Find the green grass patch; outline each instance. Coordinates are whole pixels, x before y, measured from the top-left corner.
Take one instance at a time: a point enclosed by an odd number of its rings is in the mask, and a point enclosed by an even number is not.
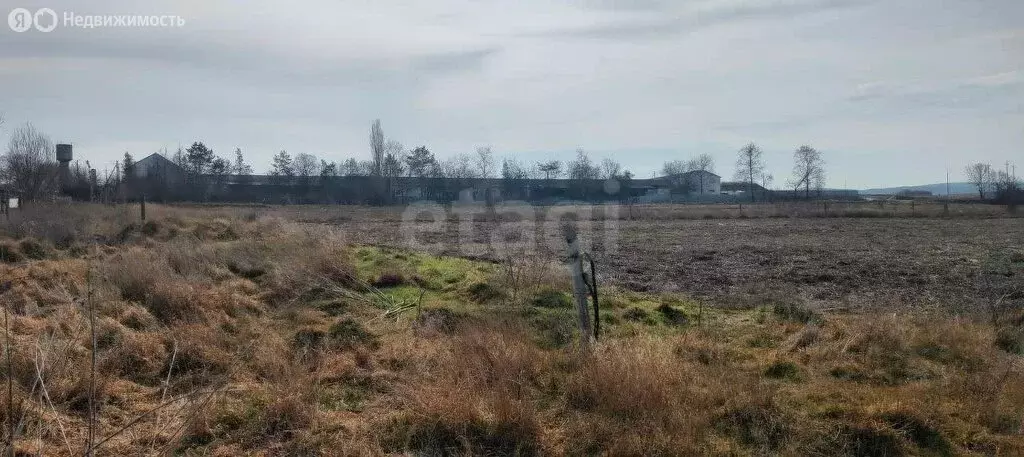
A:
[[[812,323],[821,324],[824,319],[819,313],[802,305],[794,303],[777,303],[772,308],[773,313],[779,320],[795,322],[806,324]]]
[[[552,289],[546,289],[539,292],[531,298],[530,303],[533,307],[548,308],[573,308],[573,302],[570,294]]]
[[[656,310],[660,315],[664,323],[671,326],[681,326],[689,324],[689,319],[685,313],[677,308],[673,307],[666,303],[663,303],[656,308]]]
[[[642,308],[634,306],[626,310],[623,314],[623,319],[630,321],[649,325],[653,325],[655,321],[647,311]]]
[[[351,306],[345,299],[329,299],[312,302],[312,306],[330,316],[338,316],[347,312]]]
[[[551,349],[564,347],[571,343],[577,334],[575,310],[562,308],[552,309],[531,307],[526,310],[524,317],[532,330],[534,341],[540,346],[547,349]]]
[[[764,372],[764,376],[769,378],[790,381],[799,381],[801,378],[801,372],[798,365],[790,361],[780,361],[782,360],[774,362],[767,367]]]
[[[328,333],[329,338],[332,344],[338,348],[347,349],[362,345],[373,347],[377,346],[377,341],[376,336],[367,331],[361,324],[349,318],[343,318],[331,326]]]

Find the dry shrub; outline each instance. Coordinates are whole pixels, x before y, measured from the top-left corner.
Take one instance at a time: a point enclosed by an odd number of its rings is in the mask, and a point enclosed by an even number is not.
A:
[[[145,301],[150,290],[154,285],[171,281],[176,281],[178,277],[163,258],[158,253],[137,248],[131,248],[105,260],[97,268],[100,275],[116,288],[121,297],[125,300],[141,303]]]
[[[688,332],[675,339],[673,353],[687,361],[704,365],[713,365],[724,366],[736,357],[733,350],[727,345],[716,340],[715,335],[699,330],[694,332]]]
[[[789,338],[783,345],[785,347],[790,351],[797,351],[805,348],[817,342],[821,337],[821,328],[817,325],[812,323],[805,326],[791,336]]]
[[[167,363],[170,356],[162,337],[153,333],[142,333],[126,330],[121,336],[117,343],[104,352],[99,365],[102,372],[124,378],[130,379],[136,382],[148,385],[155,385],[162,381],[160,375]]]
[[[22,238],[31,237],[46,241],[53,245],[60,247],[69,246],[79,239],[93,233],[114,233],[113,226],[120,227],[119,223],[122,219],[108,210],[98,214],[92,209],[98,209],[103,207],[86,205],[70,205],[35,203],[11,213],[11,219],[0,225],[0,232],[14,238]]]
[[[153,284],[144,302],[145,306],[155,318],[163,323],[167,324],[179,321],[203,321],[206,309],[202,305],[199,294],[191,284],[180,281]]]
[[[99,265],[98,269],[104,278],[113,285],[121,299],[141,304],[161,323],[168,324],[178,321],[203,321],[205,308],[197,285],[203,285],[194,280],[189,282],[173,271],[159,250],[153,251],[145,251],[139,248],[131,248],[122,253],[107,259]]]
[[[239,227],[239,223],[231,219],[218,218],[209,221],[203,220],[196,223],[191,233],[198,239],[205,241],[230,241],[238,239],[241,231]]]
[[[228,373],[230,367],[237,356],[222,347],[231,343],[218,330],[202,324],[185,324],[176,326],[174,333],[174,341],[169,348],[166,342],[165,349],[170,353],[176,341],[177,351],[173,368],[171,384],[179,393],[188,391],[193,388],[207,386],[214,380]],[[164,375],[171,369],[169,356],[161,371]]]
[[[78,366],[79,370],[67,378],[59,379],[52,377],[46,381],[49,395],[55,405],[59,405],[69,413],[83,417],[87,417],[89,404],[91,382],[89,374],[89,365],[84,359]],[[98,408],[102,408],[109,396],[109,385],[113,380],[109,373],[97,372],[96,376],[94,401]]]
[[[252,334],[248,332],[240,338],[251,341],[251,346],[240,357],[250,371],[259,379],[271,382],[288,384],[296,375],[296,365],[300,356],[295,354],[288,340],[275,332],[267,332],[254,329]]]
[[[218,450],[214,455],[220,455],[229,449],[226,455],[241,453],[241,449],[259,449],[269,451],[273,455],[293,455],[287,452],[281,452],[282,447],[295,447],[291,442],[308,436],[308,430],[314,426],[317,416],[309,385],[295,384],[267,390],[248,390],[221,400],[199,412],[187,426],[179,442],[179,452],[189,448],[197,448],[208,445]],[[300,455],[310,455],[307,451]]]
[[[844,330],[850,335],[837,345],[829,345],[818,349],[826,359],[845,363],[833,369],[832,374],[841,379],[861,380],[877,384],[892,385],[900,385],[915,380],[932,378],[934,374],[930,367],[915,356],[912,350],[913,344],[911,340],[913,329],[903,321],[892,317],[883,317],[876,320],[863,320]]]
[[[299,299],[332,298],[331,288],[352,286],[355,276],[355,269],[351,261],[347,247],[328,233],[290,232],[288,237],[284,237],[277,243],[271,244],[271,251],[267,255],[275,260],[270,270],[259,278],[259,282],[266,291],[263,296],[266,302],[273,305],[283,305],[293,303]]]
[[[239,317],[245,315],[261,315],[265,310],[265,306],[248,293],[254,293],[248,282],[238,282],[230,281],[217,285],[210,289],[201,291],[197,299],[198,307],[205,315],[211,315],[215,312],[222,312],[231,317]]]
[[[214,252],[209,246],[203,245],[193,239],[177,239],[162,247],[166,255],[166,262],[174,273],[189,280],[202,282],[211,279],[223,279],[231,276],[227,268],[221,269]]]
[[[569,376],[566,388],[566,396],[571,406],[581,410],[598,412],[607,415],[633,420],[644,420],[650,418],[659,421],[672,420],[672,410],[686,382],[687,375],[681,373],[679,361],[669,346],[650,340],[639,340],[627,346],[615,344],[594,355],[592,359],[587,360],[581,368]]]
[[[836,377],[892,385],[898,385],[917,380],[936,378],[951,369],[969,372],[985,371],[996,362],[997,354],[992,349],[995,336],[990,328],[966,320],[935,316],[882,315],[858,317],[839,322],[829,330],[830,341],[817,344],[807,349],[813,360],[837,366],[833,373]]]
[[[789,420],[771,400],[772,392],[760,386],[756,375],[721,364],[699,361],[678,356],[690,351],[679,349],[693,345],[688,340],[672,341],[650,336],[614,341],[601,348],[568,375],[565,388],[567,405],[581,413],[566,425],[566,435],[576,437],[568,444],[568,453],[588,453],[602,449],[614,454],[640,455],[705,454],[708,436],[716,429],[753,449],[779,449],[788,441]]]
[[[20,253],[29,259],[38,260],[45,259],[48,255],[48,250],[46,246],[37,240],[30,238],[26,238],[19,242],[18,246]]]
[[[410,408],[407,412],[393,416],[385,425],[384,443],[386,448],[396,451],[406,449],[429,454],[445,453],[495,454],[504,455],[519,454],[532,455],[538,453],[542,434],[532,391],[544,383],[542,374],[549,369],[550,359],[522,335],[493,328],[469,330],[455,339],[448,351],[439,354],[435,363],[438,371],[432,373],[433,378],[411,386],[401,396]]]
[[[219,244],[213,247],[212,256],[230,272],[242,278],[256,281],[261,279],[272,267],[269,254],[271,247],[262,239],[244,239],[237,242]]]
[[[376,336],[368,331],[363,325],[353,319],[345,317],[340,319],[331,326],[327,335],[333,346],[339,349],[352,349],[361,346],[365,346],[375,348],[378,344]]]
[[[453,334],[468,319],[465,314],[456,312],[446,308],[440,307],[438,308],[430,308],[422,310],[417,316],[413,324],[418,336],[427,336],[439,334]]]
[[[0,262],[15,263],[23,261],[24,257],[18,250],[16,244],[10,241],[0,241]]]
[[[151,330],[157,328],[159,323],[153,315],[142,306],[132,304],[125,307],[118,320],[126,327],[136,331]]]
[[[714,423],[716,428],[725,435],[730,436],[759,455],[769,455],[784,447],[790,439],[794,432],[790,419],[787,415],[770,396],[756,396],[751,399],[741,399],[737,401],[730,401],[724,412],[715,419]]]
[[[506,254],[501,264],[501,273],[495,279],[495,286],[500,289],[506,291],[514,306],[546,291],[559,290],[570,290],[570,282],[568,274],[564,267],[557,262],[545,256],[533,255],[520,252],[514,252]]]
[[[419,368],[424,379],[409,386],[402,394],[404,412],[390,416],[383,437],[386,450],[433,454],[589,454],[607,452],[616,455],[648,455],[699,454],[706,451],[709,434],[726,434],[750,449],[782,450],[789,444],[792,418],[772,401],[772,392],[758,386],[757,375],[725,367],[725,356],[712,356],[722,362],[709,364],[689,357],[694,338],[685,335],[678,341],[650,337],[600,343],[589,358],[577,359],[562,351],[539,350],[521,330],[484,325],[462,330],[440,353],[420,355],[430,360]]]

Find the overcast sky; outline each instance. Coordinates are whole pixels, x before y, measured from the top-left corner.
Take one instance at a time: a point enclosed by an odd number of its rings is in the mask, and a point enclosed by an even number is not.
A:
[[[425,145],[441,158],[489,144],[497,154],[527,161],[571,157],[578,146],[596,158],[613,157],[640,176],[650,176],[665,161],[705,152],[715,156],[718,175],[733,177],[736,150],[752,140],[762,146],[778,186],[790,178],[792,150],[807,143],[825,153],[829,186],[859,188],[943,182],[948,167],[956,181],[969,161],[1024,164],[1024,13],[1023,0],[662,0],[354,1],[46,1],[4,0],[4,17],[15,7],[54,9],[58,14],[173,14],[185,18],[184,27],[92,28],[58,27],[48,34],[32,29],[18,34],[0,23],[0,110],[7,117],[0,139],[6,144],[10,129],[29,120],[60,142],[73,142],[76,157],[104,167],[128,151],[137,157],[201,140],[225,157],[239,146],[258,171],[265,171],[276,151],[305,152],[339,162],[349,157],[368,158],[369,121],[380,117],[386,135],[410,147]]]

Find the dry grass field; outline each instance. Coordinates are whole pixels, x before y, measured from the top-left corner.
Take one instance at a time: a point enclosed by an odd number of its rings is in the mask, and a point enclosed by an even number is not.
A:
[[[603,207],[555,208],[559,213],[573,213],[574,219],[589,220],[603,277],[627,289],[642,292],[669,292],[707,299],[719,306],[743,306],[782,298],[818,308],[871,308],[876,309],[943,308],[966,314],[982,309],[1008,291],[1024,288],[1024,277],[1005,274],[1012,269],[1012,256],[1024,250],[1024,219],[998,205],[951,204],[947,214],[941,204],[902,202],[830,203],[826,214],[823,204],[730,205],[647,205],[606,211]],[[448,224],[438,231],[427,226],[416,236],[419,243],[434,245],[435,253],[484,258],[495,261],[506,260],[493,236],[504,227],[524,228],[513,219],[495,223],[483,208],[450,209]],[[291,207],[274,209],[290,219],[336,225],[355,243],[410,247],[410,236],[401,232],[402,209],[368,208]],[[558,223],[544,224],[546,208],[537,208],[538,222],[528,224],[526,229],[536,228],[536,251],[551,257],[560,255],[564,245]],[[461,227],[457,221],[461,210],[463,219],[473,219],[472,227]]]
[[[401,211],[387,208],[150,206],[148,222],[138,222],[136,207],[74,206],[29,208],[0,223],[0,297],[4,318],[0,415],[6,444],[18,455],[72,455],[94,450],[97,455],[745,455],[1024,455],[1024,245],[1024,220],[973,204],[945,213],[923,205],[910,214],[867,214],[885,208],[851,207],[827,216],[790,208],[634,208],[634,216],[594,217],[596,227],[613,218],[618,242],[595,230],[601,291],[601,337],[589,354],[580,352],[567,274],[556,252],[558,233],[540,233],[549,248],[502,254],[482,247],[501,224],[493,213],[476,216],[463,243],[443,223],[432,250],[411,250],[401,231]]]

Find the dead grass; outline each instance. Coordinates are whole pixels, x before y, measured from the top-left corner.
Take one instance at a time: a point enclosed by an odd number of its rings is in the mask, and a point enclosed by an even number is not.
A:
[[[89,327],[83,301],[90,289],[96,299],[101,437],[132,424],[103,445],[102,453],[142,455],[376,455],[393,452],[420,455],[1024,455],[1024,363],[1004,341],[1021,323],[1010,309],[999,322],[938,312],[837,314],[779,300],[745,309],[699,308],[688,296],[602,290],[604,336],[588,356],[578,353],[568,286],[556,262],[520,257],[489,263],[351,245],[329,228],[211,208],[170,208],[151,204],[150,222],[139,226],[109,214],[67,216],[86,228],[63,246],[54,221],[21,221],[0,244],[24,256],[15,263],[0,263],[0,276],[13,282],[0,301],[11,313],[11,370],[2,370],[13,383],[14,415],[0,406],[0,417],[18,424],[17,452],[65,455],[82,451],[88,400]]]

